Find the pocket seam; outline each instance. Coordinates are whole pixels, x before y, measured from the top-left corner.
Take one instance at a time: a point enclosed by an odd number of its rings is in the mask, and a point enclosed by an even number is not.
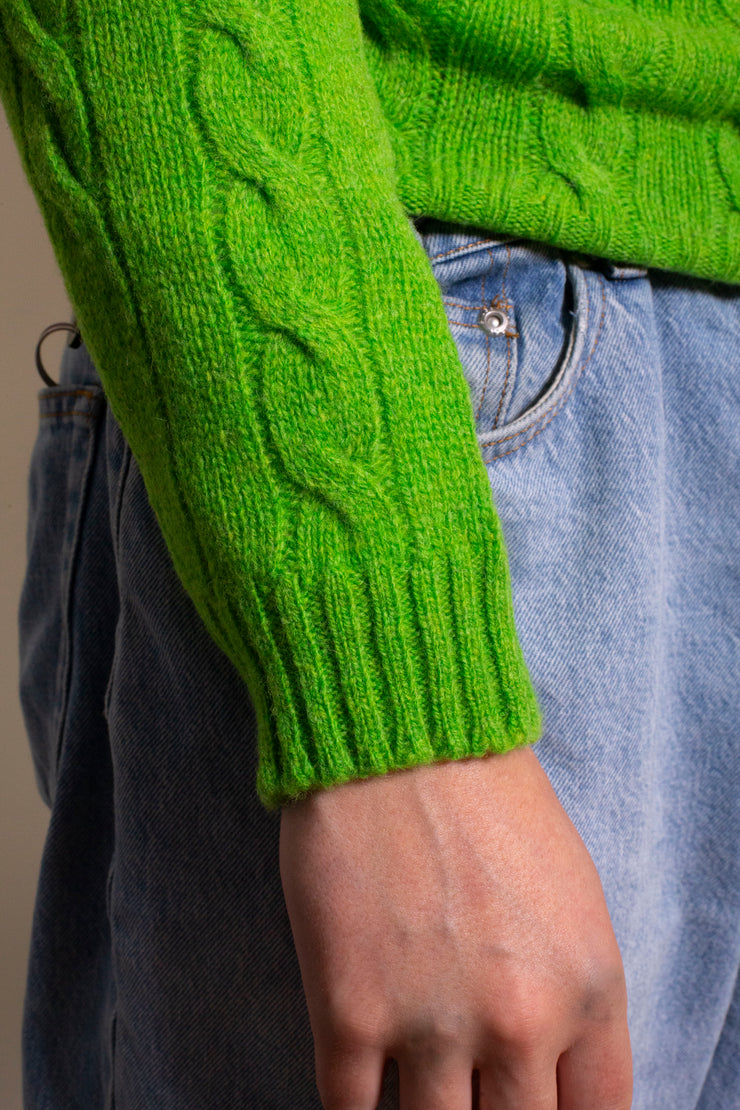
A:
[[[125,437],[121,436],[122,444],[122,459],[116,483],[115,500],[113,505],[111,542],[113,548],[117,572],[121,564],[121,519],[125,492],[131,472],[133,457],[132,451]],[[119,655],[120,618],[116,625],[114,650],[103,700],[103,712],[105,719],[109,722],[110,704],[117,674]]]
[[[95,389],[85,388],[53,387],[48,387],[38,391],[39,400],[43,400],[48,398],[53,399],[71,396],[84,396],[93,401],[102,396],[102,391],[99,387]],[[52,411],[51,413],[42,413],[41,416],[61,415]]]
[[[602,307],[598,328],[590,351],[576,371],[565,393],[553,400],[550,406],[538,414],[521,429],[508,435],[497,437],[486,442],[479,442],[480,449],[495,447],[508,441],[526,436],[522,441],[506,451],[498,452],[485,460],[486,466],[524,447],[545,430],[565,406],[580,380],[584,369],[591,360],[599,344],[606,312],[606,290],[604,278],[598,273],[596,275],[601,287]],[[587,285],[586,284],[587,307],[584,328],[588,328],[591,309]],[[537,429],[528,435],[532,428]]]
[[[79,501],[76,510],[74,528],[69,548],[67,573],[64,588],[59,666],[57,682],[58,698],[58,712],[53,765],[49,768],[52,784],[57,782],[67,720],[74,647],[72,634],[74,595],[81,532],[88,504],[89,487],[98,445],[99,430],[102,425],[100,417],[105,405],[102,392],[85,390],[65,390],[65,393],[53,392],[55,397],[83,394],[91,401],[91,407],[87,412],[46,413],[41,416],[83,416],[89,428],[87,448],[80,484],[78,488]]]
[[[117,565],[120,565],[120,545],[121,521],[124,497],[130,474],[133,456],[127,440],[123,438],[122,450],[123,454],[117,485],[113,518],[114,522],[113,533],[113,545],[116,556]]]

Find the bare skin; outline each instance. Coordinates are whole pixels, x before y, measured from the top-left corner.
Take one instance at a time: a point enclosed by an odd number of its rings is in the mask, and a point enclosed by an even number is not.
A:
[[[531,748],[498,755],[409,769],[320,791],[282,810],[280,848],[281,878],[297,951],[314,1039],[317,1085],[325,1110],[374,1110],[380,1097],[385,1059],[394,1057],[399,1067],[401,1110],[473,1110],[473,1071],[478,1070],[480,1110],[630,1110],[632,1075],[622,962],[595,867]]]

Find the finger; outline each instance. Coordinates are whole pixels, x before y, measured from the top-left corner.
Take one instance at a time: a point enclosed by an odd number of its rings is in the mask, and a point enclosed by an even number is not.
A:
[[[381,1097],[385,1054],[377,1048],[363,1045],[332,1045],[315,1043],[316,1083],[324,1110],[375,1110]]]
[[[473,1064],[468,1054],[454,1058],[447,1055],[441,1060],[433,1061],[417,1057],[412,1060],[402,1057],[398,1060],[399,1078],[400,1110],[472,1110],[472,1080]]]
[[[601,1027],[595,1032],[582,1038],[560,1057],[557,1066],[559,1110],[586,1110],[597,1105],[602,1110],[629,1110],[632,1103],[632,1063],[630,1042],[626,1019]]]
[[[480,1066],[479,1091],[479,1103],[473,1110],[559,1110],[556,1068],[555,1062],[551,1061],[549,1065],[535,1067],[526,1065],[516,1070],[504,1069],[499,1066]]]

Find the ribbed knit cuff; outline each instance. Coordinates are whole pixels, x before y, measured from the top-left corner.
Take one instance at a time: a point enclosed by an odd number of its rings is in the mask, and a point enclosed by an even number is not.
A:
[[[248,621],[264,675],[253,684],[259,721],[258,793],[268,808],[302,797],[313,789],[422,764],[502,752],[539,738],[541,717],[514,628],[507,563],[497,526],[479,551],[458,544],[421,551],[403,563],[392,563],[382,551],[366,550],[312,582],[300,573],[283,577],[272,586],[254,581],[246,594],[254,605]]]

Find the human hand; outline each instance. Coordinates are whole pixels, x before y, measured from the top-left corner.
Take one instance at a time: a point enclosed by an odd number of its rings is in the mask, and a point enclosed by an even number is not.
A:
[[[479,1072],[479,1110],[630,1110],[632,1074],[623,967],[595,866],[531,748],[522,748],[503,754],[408,769],[319,791],[282,809],[280,844],[281,875],[314,1038],[317,1085],[325,1110],[373,1110],[381,1096],[383,1065],[388,1056],[398,1061],[401,1110],[471,1110],[474,1068]]]

